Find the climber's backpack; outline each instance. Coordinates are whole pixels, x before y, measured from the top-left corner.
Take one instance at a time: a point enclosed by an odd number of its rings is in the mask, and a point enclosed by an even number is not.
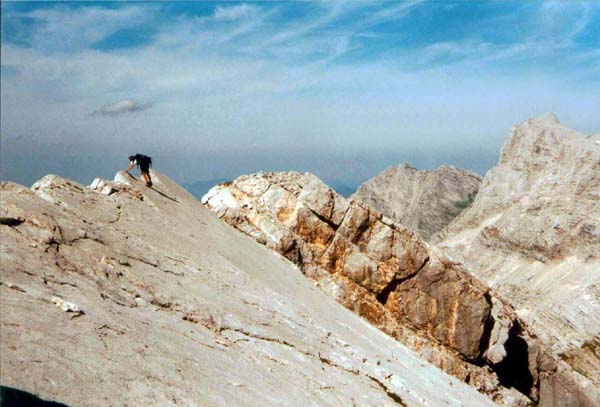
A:
[[[148,165],[148,167],[152,167],[152,158],[148,156],[141,154],[140,155],[139,153],[134,156],[134,162],[140,165]]]

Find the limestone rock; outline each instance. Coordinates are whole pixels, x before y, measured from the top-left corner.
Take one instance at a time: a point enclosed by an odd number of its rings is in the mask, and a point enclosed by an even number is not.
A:
[[[481,177],[474,173],[453,167],[442,166],[435,170],[425,170],[421,171],[406,164],[395,167],[391,167],[361,185],[351,198],[361,202],[389,217],[398,223],[418,233],[423,239],[428,240],[436,233],[443,229],[463,210],[471,204],[481,184]]]
[[[70,312],[78,314],[83,314],[84,312],[81,308],[81,307],[76,304],[66,301],[59,297],[53,296],[51,300],[51,301],[65,312]]]
[[[57,176],[46,176],[31,189],[5,182],[0,185],[0,262],[0,374],[3,385],[71,406],[265,406],[269,405],[494,406],[493,401],[419,358],[416,354],[340,306],[313,285],[294,265],[223,223],[183,189],[158,172],[151,173],[156,186],[147,189],[142,182],[121,173],[115,181],[102,181],[116,190],[109,195],[101,193],[100,181],[91,189]],[[68,310],[85,310],[85,315],[66,312],[52,303],[52,299]],[[327,205],[314,201],[314,207],[328,212]]]
[[[342,198],[312,174],[286,173],[261,173],[239,177],[234,182],[215,186],[202,199],[205,205],[230,224],[294,262],[327,293],[348,308],[416,351],[423,357],[449,373],[469,383],[482,392],[493,396],[496,401],[519,405],[523,402],[539,401],[541,405],[550,405],[539,394],[540,382],[553,376],[558,362],[548,355],[544,346],[531,335],[512,309],[456,263],[425,243],[412,232],[359,202]],[[509,388],[514,388],[531,399],[523,397],[517,401]]]
[[[554,354],[566,361],[596,386],[600,384],[600,351],[594,351],[593,343],[600,343],[600,146],[594,139],[561,125],[554,114],[521,122],[512,129],[502,149],[498,165],[487,174],[473,205],[452,222],[442,236],[441,248],[455,259],[464,263],[469,271],[490,285],[514,305],[520,317],[525,320],[532,331],[553,349]]]

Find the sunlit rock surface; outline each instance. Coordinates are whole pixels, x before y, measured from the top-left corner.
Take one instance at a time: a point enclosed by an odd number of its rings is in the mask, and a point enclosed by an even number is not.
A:
[[[153,172],[154,189],[146,188],[143,183],[120,172],[115,181],[98,180],[89,188],[56,176],[46,176],[30,189],[11,183],[1,183],[0,296],[1,313],[0,372],[1,384],[15,393],[74,406],[246,406],[288,405],[371,406],[493,406],[492,400],[419,358],[416,354],[330,299],[287,260],[233,229],[163,175]]]
[[[450,223],[459,213],[471,204],[481,184],[481,177],[474,173],[453,167],[442,166],[435,170],[418,170],[405,163],[396,167],[390,167],[375,177],[362,184],[351,197],[366,204],[370,207],[389,217],[398,223],[416,232],[424,239],[428,241],[436,233],[440,231]]]
[[[202,198],[205,205],[230,224],[299,265],[307,276],[315,280],[322,289],[342,304],[419,353],[423,357],[498,401],[510,405],[527,404],[526,395],[534,402],[550,406],[554,400],[546,394],[542,399],[539,392],[542,387],[556,389],[572,379],[572,373],[566,365],[551,358],[543,345],[532,337],[512,309],[460,266],[427,245],[417,235],[361,203],[341,197],[310,173],[289,173],[261,173],[239,177],[234,181],[215,186]],[[576,384],[568,383],[566,387],[582,405],[594,405]]]
[[[443,235],[439,246],[456,260],[463,262],[469,271],[490,285],[514,305],[517,312],[535,334],[552,347],[553,351],[596,385],[600,385],[600,144],[594,136],[589,137],[562,125],[554,115],[550,114],[543,117],[530,119],[513,127],[503,147],[498,165],[487,174],[473,205],[453,221]]]

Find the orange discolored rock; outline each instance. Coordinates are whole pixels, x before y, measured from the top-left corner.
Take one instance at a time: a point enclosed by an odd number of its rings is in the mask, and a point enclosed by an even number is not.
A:
[[[319,287],[347,308],[366,319],[378,328],[409,346],[427,360],[485,393],[492,395],[497,402],[512,405],[522,405],[539,400],[540,381],[556,370],[554,359],[546,356],[544,346],[531,337],[510,307],[490,292],[489,288],[470,275],[460,264],[451,261],[435,248],[430,247],[414,233],[359,202],[344,199],[313,175],[289,172],[285,173],[260,173],[241,177],[229,184],[216,186],[203,198],[203,203],[224,220],[297,264],[308,277],[316,281]]]

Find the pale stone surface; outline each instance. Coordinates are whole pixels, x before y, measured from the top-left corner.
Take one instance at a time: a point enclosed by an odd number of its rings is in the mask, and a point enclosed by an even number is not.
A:
[[[518,313],[528,324],[533,332],[550,345],[555,353],[596,384],[600,385],[600,341],[600,146],[590,137],[561,125],[556,117],[550,114],[539,118],[530,119],[515,126],[503,146],[498,165],[486,175],[479,193],[471,207],[454,220],[442,236],[441,248],[454,258],[464,263],[469,271],[492,286],[514,305]]]
[[[76,304],[66,301],[59,297],[53,296],[51,300],[56,305],[61,309],[66,312],[71,312],[79,314],[81,314],[85,312]]]
[[[428,240],[436,233],[445,227],[463,210],[471,204],[481,184],[481,177],[475,173],[453,167],[442,166],[435,170],[418,170],[407,164],[402,164],[397,167],[388,168],[378,175],[361,185],[351,197],[363,203],[389,217],[398,223],[418,233],[423,239]]]
[[[493,402],[468,386],[419,358],[416,354],[331,300],[286,259],[234,230],[205,209],[198,201],[163,175],[153,172],[154,188],[146,188],[142,182],[121,173],[112,181],[95,182],[95,191],[56,176],[43,177],[31,190],[13,183],[1,183],[0,238],[0,376],[3,384],[72,406],[347,406],[351,405],[370,406],[493,406]],[[110,196],[100,193],[107,184],[116,190]],[[86,313],[63,311],[63,305]]]
[[[557,363],[537,340],[532,337],[512,309],[462,268],[425,243],[409,230],[396,224],[359,202],[341,198],[312,174],[286,173],[260,173],[241,177],[230,183],[213,187],[202,200],[206,206],[232,225],[299,265],[307,276],[317,281],[322,289],[346,307],[370,321],[377,327],[416,350],[421,356],[501,402],[519,405],[527,400],[522,396],[517,402],[513,391],[508,392],[502,384],[516,388],[541,405],[552,405],[539,397],[540,383],[555,374]],[[564,374],[573,374],[567,367]],[[225,204],[222,196],[230,197]]]

